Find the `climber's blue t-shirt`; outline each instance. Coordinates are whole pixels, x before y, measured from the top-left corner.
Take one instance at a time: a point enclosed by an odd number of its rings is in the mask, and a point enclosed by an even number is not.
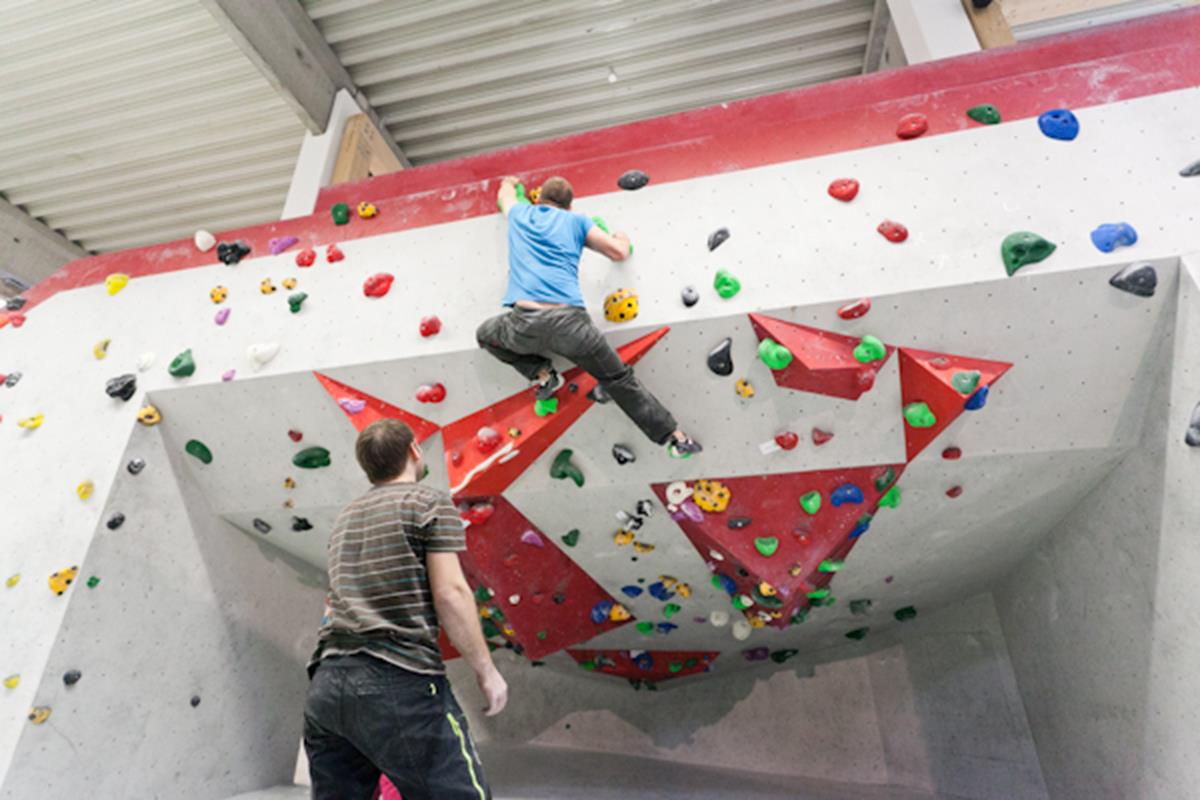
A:
[[[519,299],[584,307],[578,279],[578,265],[588,231],[595,223],[587,216],[550,206],[519,203],[510,208],[508,218],[509,282],[503,305],[512,307]]]

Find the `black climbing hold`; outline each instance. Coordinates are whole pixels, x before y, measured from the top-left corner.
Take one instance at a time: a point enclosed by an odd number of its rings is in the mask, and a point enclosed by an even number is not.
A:
[[[1183,177],[1192,177],[1200,175],[1200,160],[1197,160],[1179,171],[1179,175]]]
[[[638,501],[635,509],[638,516],[645,518],[652,516],[654,509],[654,505],[652,501],[647,499],[643,499]]]
[[[198,695],[191,697],[190,703],[193,708],[197,707],[201,704],[201,699]]]
[[[1127,265],[1112,276],[1109,282],[1114,288],[1142,297],[1150,297],[1154,295],[1157,283],[1157,276],[1155,268],[1149,263]]]
[[[577,383],[572,382],[568,384],[568,391],[572,394],[576,394],[579,388]]]
[[[729,229],[722,227],[710,234],[707,240],[707,247],[710,252],[714,250],[731,237]]]
[[[978,10],[985,9],[991,5],[992,0],[972,0],[973,7]]]
[[[127,471],[132,475],[137,475],[146,467],[146,462],[140,458],[132,458],[127,465]]]
[[[686,307],[692,307],[700,300],[700,296],[695,287],[688,285],[681,292],[681,300]]]
[[[69,670],[63,676],[63,681],[66,686],[72,686],[80,681],[82,674],[79,670]]]
[[[552,598],[553,602],[557,605],[560,605],[566,602],[567,598],[565,594],[559,593],[555,593]]]
[[[752,520],[750,517],[733,517],[728,520],[727,525],[730,529],[736,530],[745,528],[751,524]]]
[[[21,297],[14,297],[7,300],[5,306],[7,311],[20,311],[26,304],[26,299]]]
[[[255,518],[253,521],[253,527],[259,532],[265,535],[271,531],[272,527],[269,523],[259,518]]]
[[[311,530],[314,526],[305,518],[296,516],[293,517],[292,530],[294,531],[301,532]]]
[[[647,174],[639,170],[630,170],[621,175],[617,182],[619,188],[626,190],[636,190],[642,188],[649,183],[650,179]]]
[[[125,515],[120,512],[116,512],[106,523],[107,528],[110,530],[115,530],[121,527],[124,523],[126,519]]]
[[[136,375],[132,374],[124,374],[108,380],[106,384],[106,393],[109,397],[122,400],[127,402],[133,397],[137,389]]]
[[[10,373],[5,377],[4,384],[8,389],[16,386],[23,376],[23,375],[20,371]]]
[[[610,402],[612,398],[603,387],[602,385],[598,384],[586,394],[587,398],[597,403],[602,404]]]
[[[1189,423],[1189,427],[1185,436],[1185,443],[1191,447],[1200,447],[1200,404],[1199,402],[1193,410]]]
[[[251,248],[243,241],[239,240],[231,243],[222,242],[217,245],[217,255],[220,262],[229,265],[236,265],[243,258],[251,252]]]
[[[624,465],[636,461],[636,455],[630,448],[625,445],[617,443],[612,448],[612,455],[619,465]]]
[[[710,352],[707,358],[707,364],[710,370],[714,373],[721,376],[727,376],[732,374],[734,367],[731,354],[732,344],[732,338],[726,338],[715,348]]]

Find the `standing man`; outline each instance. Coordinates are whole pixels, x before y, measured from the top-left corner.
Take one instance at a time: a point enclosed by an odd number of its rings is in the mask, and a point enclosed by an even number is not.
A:
[[[505,177],[498,192],[498,205],[508,219],[509,274],[508,287],[503,303],[512,310],[484,322],[476,331],[479,345],[530,380],[538,400],[551,398],[563,382],[546,354],[553,353],[569,359],[595,377],[606,392],[654,443],[667,445],[671,457],[686,458],[702,450],[701,445],[681,430],[670,413],[640,382],[591,321],[581,295],[578,276],[579,261],[585,245],[614,261],[623,261],[631,251],[630,239],[622,233],[610,235],[586,215],[570,212],[574,191],[566,178],[552,177],[542,185],[536,205],[518,202],[516,177]]]
[[[336,520],[329,547],[330,600],[327,619],[320,630],[318,647],[308,667],[311,680],[305,711],[304,737],[315,800],[372,800],[382,772],[408,800],[490,800],[491,796],[465,718],[449,687],[438,643],[439,623],[475,673],[490,716],[501,712],[507,701],[507,685],[492,661],[481,630],[474,597],[464,577],[457,553],[466,549],[464,527],[448,494],[416,483],[423,472],[422,454],[410,427],[396,420],[383,419],[369,425],[358,436],[355,453],[373,488],[346,507]]]

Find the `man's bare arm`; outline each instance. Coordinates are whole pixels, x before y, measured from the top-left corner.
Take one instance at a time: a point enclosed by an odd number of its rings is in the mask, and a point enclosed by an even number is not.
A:
[[[425,556],[433,598],[439,621],[452,642],[475,673],[480,687],[487,701],[486,715],[491,716],[499,713],[507,703],[507,685],[494,664],[482,633],[475,601],[461,568],[457,553],[449,552],[430,552]]]
[[[517,204],[518,200],[517,189],[516,189],[519,179],[514,176],[507,176],[502,179],[497,198],[498,205],[502,213],[507,216],[511,208]]]
[[[589,248],[617,262],[625,260],[629,255],[632,249],[629,237],[625,234],[620,232],[613,234],[606,233],[599,225],[593,225],[589,230],[586,236],[585,245]]]

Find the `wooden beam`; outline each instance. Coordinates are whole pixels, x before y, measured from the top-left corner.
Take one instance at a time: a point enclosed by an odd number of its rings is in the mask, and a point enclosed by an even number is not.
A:
[[[365,113],[349,117],[346,121],[331,179],[331,185],[361,180],[370,177],[402,170],[404,165],[385,144],[385,138]]]
[[[1016,41],[1002,8],[1000,0],[994,0],[987,8],[979,9],[974,7],[972,0],[961,0],[963,6],[982,49],[987,49],[1014,44]]]

